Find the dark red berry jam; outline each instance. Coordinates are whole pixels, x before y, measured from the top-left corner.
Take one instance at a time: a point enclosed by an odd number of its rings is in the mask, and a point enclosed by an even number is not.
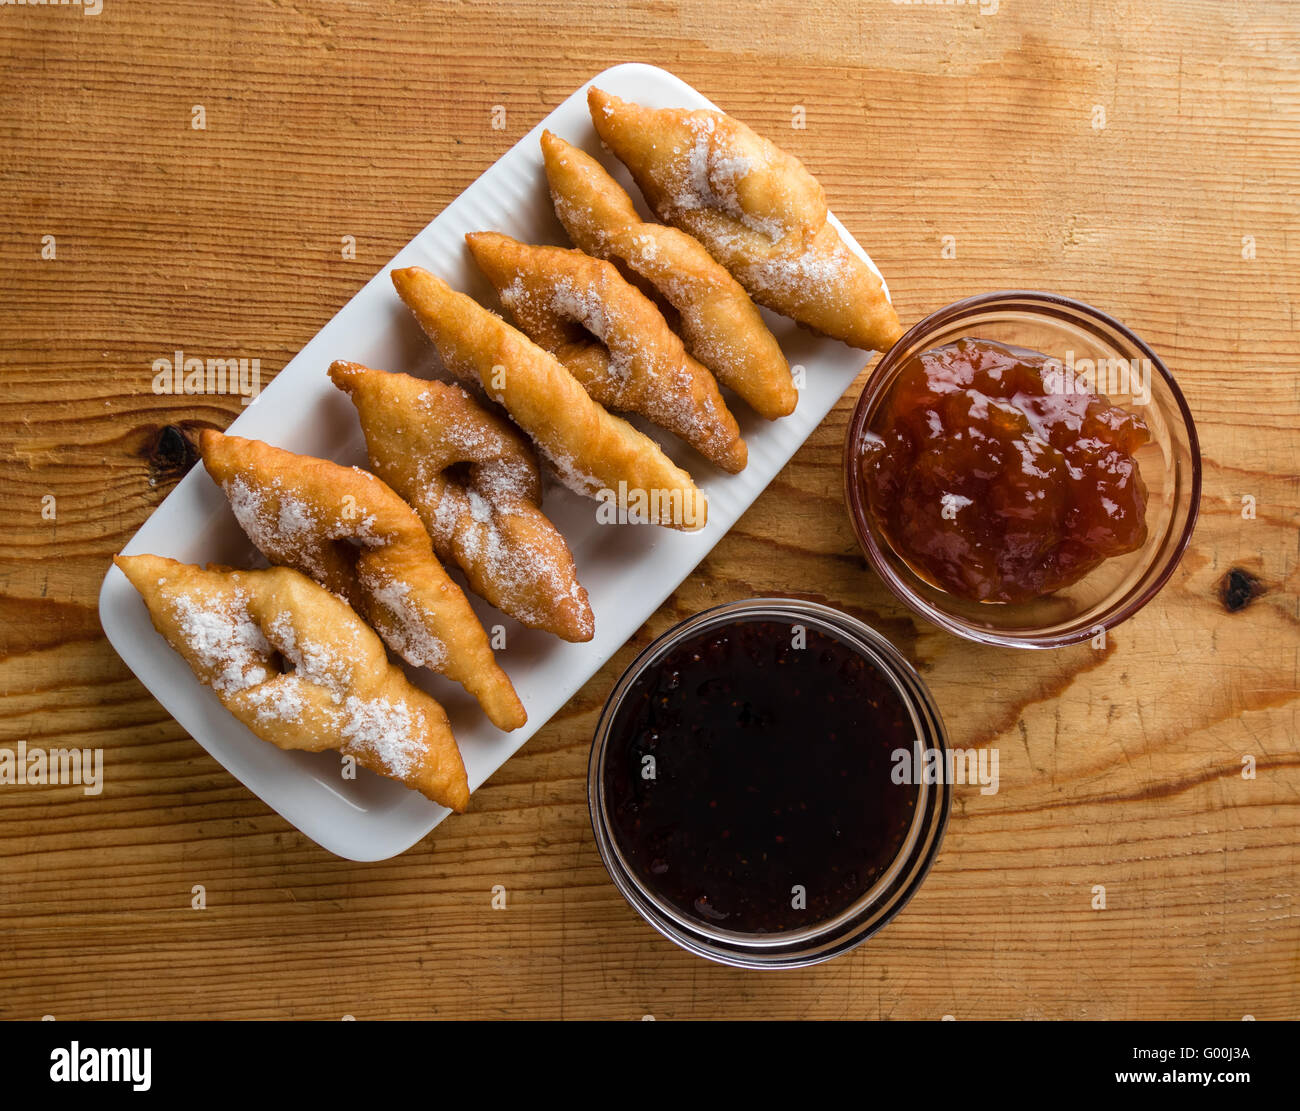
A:
[[[918,788],[892,780],[894,750],[911,748],[916,735],[911,717],[889,679],[851,643],[816,627],[751,617],[705,630],[682,642],[640,674],[621,701],[610,730],[604,769],[604,788],[609,825],[624,859],[643,887],[687,917],[714,929],[753,934],[816,926],[856,903],[897,858],[913,821]]]

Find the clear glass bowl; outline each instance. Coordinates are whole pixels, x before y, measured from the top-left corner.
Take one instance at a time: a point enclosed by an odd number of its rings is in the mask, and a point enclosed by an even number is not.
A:
[[[911,825],[893,862],[867,892],[846,909],[828,919],[797,930],[751,933],[723,930],[684,916],[647,886],[625,859],[607,809],[605,790],[606,750],[625,696],[646,669],[658,663],[683,640],[710,629],[746,619],[777,620],[816,629],[856,651],[890,681],[911,718],[923,753],[935,749],[940,767],[946,759],[946,738],[940,714],[928,689],[904,657],[887,640],[864,623],[830,607],[796,599],[762,598],[725,604],[700,613],[676,625],[648,646],[624,673],[609,696],[597,727],[589,763],[588,801],[597,847],[614,883],[634,909],[658,932],[694,954],[736,967],[759,968],[797,967],[827,960],[857,946],[891,920],[917,890],[937,854],[951,806],[951,784],[919,784]]]
[[[1198,512],[1201,482],[1199,444],[1190,411],[1172,375],[1147,344],[1117,321],[1082,302],[1044,292],[1008,291],[967,298],[937,311],[910,329],[880,360],[861,393],[848,427],[843,460],[846,501],[857,538],[872,567],[899,599],[917,613],[954,634],[978,642],[1024,648],[1053,648],[1089,640],[1133,615],[1155,595],[1172,574],[1189,541]],[[955,597],[926,579],[895,551],[873,518],[861,481],[864,439],[887,395],[912,356],[964,337],[981,338],[1039,351],[1056,358],[1147,360],[1150,398],[1141,387],[1127,393],[1104,390],[1112,403],[1141,415],[1152,437],[1135,455],[1148,490],[1147,541],[1140,550],[1107,560],[1076,584],[1022,603],[982,603]]]

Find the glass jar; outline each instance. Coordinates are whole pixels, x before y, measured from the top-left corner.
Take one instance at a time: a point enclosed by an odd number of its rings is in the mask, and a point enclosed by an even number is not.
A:
[[[1118,321],[1084,303],[1049,293],[1014,291],[974,296],[938,310],[914,326],[881,358],[861,392],[848,427],[843,458],[845,497],[855,534],[871,566],[895,595],[916,613],[953,634],[978,642],[1024,648],[1053,648],[1092,639],[1139,611],[1170,578],[1188,544],[1198,512],[1201,483],[1199,446],[1191,413],[1172,375],[1151,348]],[[951,594],[921,575],[892,546],[874,516],[863,488],[863,468],[870,466],[867,447],[877,417],[897,380],[914,356],[965,337],[983,339],[1037,351],[1072,365],[1138,366],[1138,376],[1114,374],[1116,389],[1095,389],[1115,405],[1141,416],[1152,436],[1134,455],[1148,492],[1146,542],[1135,551],[1108,559],[1076,583],[1028,601],[1012,603],[971,601]]]
[[[890,864],[849,907],[800,928],[751,933],[729,930],[686,913],[665,898],[631,862],[610,812],[606,771],[610,743],[627,709],[626,698],[641,677],[656,668],[677,647],[703,633],[749,621],[769,621],[816,631],[866,662],[894,691],[911,724],[916,757],[943,765],[947,746],[941,716],[927,688],[908,662],[884,637],[859,620],[830,607],[797,599],[760,598],[717,606],[685,620],[655,640],[628,668],[609,695],[597,727],[587,773],[589,809],[598,850],[616,886],[636,911],[660,933],[692,953],[732,966],[754,968],[794,967],[825,961],[862,943],[897,914],[916,891],[936,857],[950,809],[951,785],[946,782],[918,782],[910,823]]]

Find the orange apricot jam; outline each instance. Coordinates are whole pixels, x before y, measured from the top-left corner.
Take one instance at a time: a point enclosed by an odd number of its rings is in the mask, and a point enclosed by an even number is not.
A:
[[[1081,387],[1061,388],[1059,366],[1040,353],[982,339],[966,338],[914,355],[902,370],[866,434],[859,473],[870,510],[892,548],[920,575],[952,595],[980,602],[1021,602],[1073,585],[1106,559],[1139,549],[1146,540],[1146,490],[1133,453],[1149,439],[1149,429],[1138,416]]]

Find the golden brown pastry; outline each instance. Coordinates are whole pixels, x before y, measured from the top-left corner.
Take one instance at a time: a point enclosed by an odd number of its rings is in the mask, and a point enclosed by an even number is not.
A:
[[[395,780],[458,812],[468,806],[469,790],[464,764],[444,710],[433,698],[409,684],[400,669],[390,664],[381,641],[344,602],[296,571],[284,567],[255,571],[217,571],[153,555],[117,556],[114,561],[143,597],[155,628],[233,715],[260,738],[286,750],[322,751],[335,748],[370,770]]]
[[[577,380],[555,357],[491,312],[420,267],[392,271],[395,288],[434,343],[446,368],[461,378],[479,382],[491,400],[503,405],[570,489],[611,505],[621,513],[679,529],[699,529],[706,524],[708,502],[687,473],[672,463],[655,442],[593,401]]]
[[[747,461],[747,448],[710,372],[690,356],[653,303],[620,275],[613,265],[577,250],[524,244],[499,233],[483,232],[465,236],[471,252],[524,333],[558,358],[596,401],[608,408],[639,414],[683,439],[712,462],[732,474],[743,469]]]
[[[829,221],[823,188],[799,161],[733,118],[712,110],[648,109],[591,87],[587,96],[591,115],[600,137],[628,168],[658,218],[691,234],[740,281],[756,301],[821,333],[865,350],[886,350],[901,336],[902,328],[877,276],[846,246]]]
[[[629,196],[595,159],[547,130],[540,139],[555,212],[575,245],[586,254],[625,265],[678,312],[678,329],[687,351],[766,419],[776,419],[794,411],[798,396],[782,351],[744,288],[691,236],[676,228],[641,221]]]
[[[494,660],[487,635],[465,597],[435,557],[429,537],[416,513],[388,485],[361,469],[299,455],[262,443],[205,430],[200,439],[205,468],[225,493],[242,528],[270,562],[294,567],[350,603],[397,653],[413,665],[428,667],[463,685],[478,701],[492,722],[504,731],[519,728],[527,717],[507,675]]]
[[[570,641],[589,641],[594,634],[594,620],[585,589],[580,585],[569,545],[539,509],[542,493],[537,460],[527,440],[506,420],[483,408],[458,386],[368,368],[338,360],[330,367],[330,379],[350,396],[359,413],[372,469],[418,512],[441,559],[454,561],[462,568],[472,590],[527,626],[548,631]]]

